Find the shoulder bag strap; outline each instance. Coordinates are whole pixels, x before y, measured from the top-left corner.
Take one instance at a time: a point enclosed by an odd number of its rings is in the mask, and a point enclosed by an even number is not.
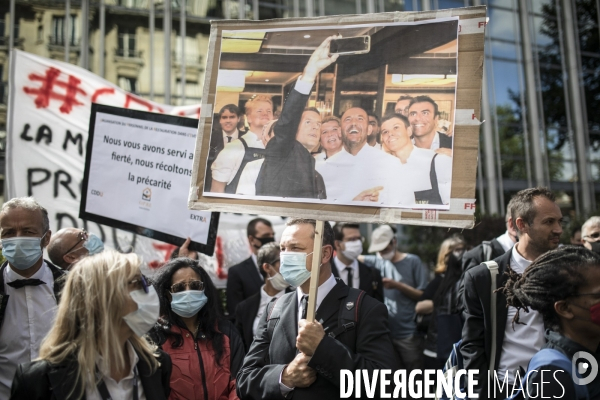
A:
[[[497,312],[496,314],[497,306],[497,295],[495,292],[497,284],[497,278],[499,266],[495,261],[488,261],[483,263],[487,266],[488,270],[489,269],[491,281],[490,294],[490,308],[492,324],[492,335],[491,352],[489,368],[490,373],[495,369],[495,363],[497,348]]]

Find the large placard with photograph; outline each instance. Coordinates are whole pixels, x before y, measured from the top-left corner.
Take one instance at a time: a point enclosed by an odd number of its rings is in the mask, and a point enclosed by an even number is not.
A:
[[[440,12],[390,13],[308,19],[215,22],[212,26],[203,105],[195,154],[190,207],[196,209],[223,210],[312,217],[321,219],[375,222],[396,222],[468,227],[473,223],[475,179],[477,160],[485,17],[485,7],[473,7]]]

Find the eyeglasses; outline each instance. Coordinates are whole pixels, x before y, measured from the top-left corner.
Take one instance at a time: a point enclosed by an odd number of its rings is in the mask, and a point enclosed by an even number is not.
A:
[[[145,293],[149,293],[149,286],[152,286],[142,274],[140,277],[132,280],[128,282],[128,285],[134,286],[135,290],[144,290]]]
[[[200,291],[204,290],[204,283],[198,280],[194,280],[192,281],[184,282],[180,282],[175,284],[171,286],[171,293],[176,293],[181,292],[187,290],[195,290]]]
[[[75,245],[65,252],[65,254],[68,254],[69,253],[82,242],[88,239],[89,237],[88,233],[83,229],[78,233],[78,240]]]

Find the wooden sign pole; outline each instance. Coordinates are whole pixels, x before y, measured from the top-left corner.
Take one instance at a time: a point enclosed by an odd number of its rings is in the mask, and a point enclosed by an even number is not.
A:
[[[307,321],[313,322],[315,320],[316,306],[316,302],[318,290],[320,270],[322,254],[322,243],[324,227],[324,222],[320,220],[317,220],[315,229],[311,276],[311,280],[310,284],[307,314]]]

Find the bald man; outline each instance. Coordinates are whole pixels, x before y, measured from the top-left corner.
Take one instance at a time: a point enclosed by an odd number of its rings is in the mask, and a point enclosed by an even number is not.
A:
[[[61,268],[66,270],[70,269],[72,265],[80,259],[90,255],[96,254],[104,250],[104,246],[100,238],[93,234],[88,234],[84,229],[72,228],[63,228],[53,235],[48,246],[48,254],[52,262]]]

